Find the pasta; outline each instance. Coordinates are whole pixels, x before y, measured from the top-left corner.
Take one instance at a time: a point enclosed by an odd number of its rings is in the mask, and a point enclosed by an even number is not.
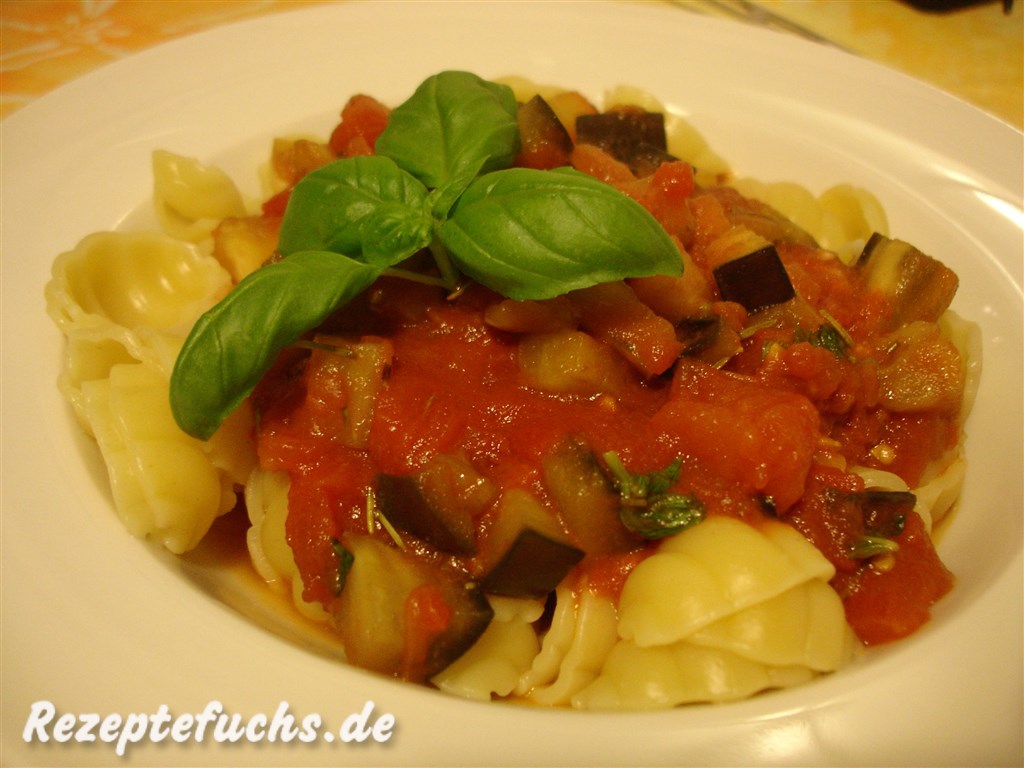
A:
[[[439,171],[386,133],[395,112],[367,96],[352,97],[327,142],[308,137],[274,140],[260,212],[249,212],[234,182],[217,167],[163,150],[153,155],[154,203],[163,233],[96,233],[56,259],[46,293],[48,312],[67,340],[59,387],[104,457],[116,510],[130,532],[181,554],[196,546],[221,514],[247,514],[246,544],[253,567],[266,583],[288,595],[302,619],[333,627],[348,662],[474,700],[517,700],[540,706],[630,710],[733,701],[841,670],[870,646],[914,632],[952,583],[929,538],[957,500],[966,472],[960,440],[981,371],[976,327],[948,310],[957,278],[939,262],[888,236],[886,213],[871,192],[843,183],[816,194],[800,184],[739,179],[694,126],[636,87],[611,88],[601,111],[581,94],[515,77],[488,83],[465,73],[442,73],[445,89],[474,88],[471,108],[500,106],[493,136],[516,129],[499,170],[558,171],[559,195],[614,187],[635,209],[682,271],[644,271],[514,298],[450,241],[436,242],[464,201],[505,187],[474,188],[490,155],[428,190]],[[203,435],[183,416],[175,376],[233,300],[275,274],[296,280],[325,254],[351,271],[336,292],[372,273],[345,301],[334,301],[270,355],[252,387]],[[330,274],[317,270],[297,303],[279,305],[274,291],[260,293],[258,344],[233,325],[207,350],[222,380],[318,298]],[[526,238],[564,263],[579,259],[559,252],[561,234],[545,242],[547,219],[535,228],[516,220],[506,239]],[[289,215],[306,205],[318,211],[337,190],[356,190],[324,219],[289,228]],[[582,138],[589,117],[614,124],[612,139]],[[619,152],[621,123],[644,135],[631,154]],[[915,618],[888,614],[894,596],[914,604]],[[321,187],[312,206],[299,190],[307,178]],[[385,203],[354,225],[345,216],[371,207]],[[729,272],[742,263],[752,271],[730,283]]]
[[[55,260],[52,279],[46,287],[47,311],[68,338],[59,385],[84,430],[96,439],[110,476],[115,507],[128,529],[140,537],[153,536],[176,554],[192,549],[203,537],[216,518],[234,508],[236,486],[243,485],[254,462],[250,412],[240,408],[213,440],[203,444],[182,432],[171,415],[168,394],[170,372],[182,340],[201,312],[210,307],[230,289],[230,279],[217,262],[191,246],[160,233],[95,233]]]

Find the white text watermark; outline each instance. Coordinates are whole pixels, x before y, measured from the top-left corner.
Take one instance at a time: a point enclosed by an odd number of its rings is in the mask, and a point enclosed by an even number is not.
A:
[[[118,756],[124,756],[131,745],[144,742],[159,743],[169,741],[181,744],[211,741],[219,743],[341,743],[388,742],[393,735],[396,723],[393,715],[387,712],[376,712],[374,702],[368,700],[362,709],[345,717],[339,727],[331,728],[318,713],[310,714],[300,718],[293,714],[288,703],[282,701],[272,715],[257,713],[247,716],[227,711],[220,701],[209,701],[201,711],[173,714],[165,704],[151,712],[113,713],[61,713],[51,701],[42,700],[32,703],[22,734],[25,743],[103,743],[111,745]]]

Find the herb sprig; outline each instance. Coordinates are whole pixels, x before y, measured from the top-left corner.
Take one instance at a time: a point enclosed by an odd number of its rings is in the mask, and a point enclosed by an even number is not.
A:
[[[616,452],[610,451],[602,455],[620,499],[619,515],[622,524],[633,533],[645,538],[656,539],[674,535],[704,520],[706,511],[703,503],[693,494],[668,493],[677,481],[682,463],[678,458],[665,468],[644,474],[633,474],[627,470]]]
[[[186,433],[208,440],[231,411],[246,398],[282,350],[365,290],[380,276],[422,249],[429,249],[437,265],[440,283],[453,290],[463,275],[511,299],[545,299],[602,282],[658,274],[680,274],[682,262],[676,245],[647,210],[611,186],[571,169],[544,171],[512,167],[520,148],[515,99],[511,89],[466,72],[444,71],[425,80],[408,100],[394,109],[372,157],[340,159],[307,175],[294,187],[282,222],[278,250],[284,258],[244,278],[229,295],[200,318],[181,349],[171,377],[170,401],[175,420]]]

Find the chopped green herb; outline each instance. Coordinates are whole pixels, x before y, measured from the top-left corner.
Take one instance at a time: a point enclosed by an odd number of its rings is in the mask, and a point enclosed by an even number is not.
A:
[[[338,559],[338,563],[336,575],[334,583],[332,587],[332,591],[335,596],[340,595],[344,587],[345,582],[354,562],[354,556],[341,543],[338,539],[332,537],[331,544],[332,548]]]
[[[668,493],[669,489],[677,482],[682,461],[677,459],[663,469],[644,474],[632,474],[626,469],[617,453],[611,450],[603,455],[614,485],[620,496],[620,519],[623,525],[634,534],[651,539],[661,538],[679,533],[704,519],[706,510],[699,498],[692,494]]]

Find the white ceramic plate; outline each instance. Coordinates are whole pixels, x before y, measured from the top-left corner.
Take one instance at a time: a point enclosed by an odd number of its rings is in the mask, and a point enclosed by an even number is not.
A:
[[[1022,138],[1018,132],[950,96],[858,59],[790,37],[664,8],[633,4],[392,2],[318,7],[223,27],[150,50],[75,81],[3,122],[2,734],[5,764],[587,764],[1019,764],[1021,760],[1022,446]],[[301,127],[326,133],[347,96],[362,91],[396,104],[425,76],[446,68],[470,69],[488,78],[513,73],[578,88],[595,97],[617,83],[640,85],[692,120],[743,176],[797,180],[817,190],[844,180],[873,189],[888,209],[893,233],[948,262],[963,278],[955,309],[982,324],[985,352],[984,378],[968,436],[969,475],[961,508],[941,542],[941,554],[958,577],[957,590],[937,607],[933,622],[915,638],[872,654],[867,663],[808,686],[738,704],[649,714],[597,715],[473,704],[378,679],[324,658],[261,629],[229,607],[233,586],[201,560],[184,567],[129,536],[116,521],[94,449],[78,432],[55,387],[62,340],[45,315],[42,292],[53,258],[87,233],[137,220],[150,192],[149,155],[157,147],[222,163],[241,182],[255,187],[254,165],[267,153],[270,137]],[[300,744],[142,743],[119,759],[107,743],[24,743],[23,728],[36,701],[51,701],[60,713],[197,713],[214,700],[245,719],[287,704],[297,719],[318,712],[333,729],[370,701],[398,722],[387,744]]]

